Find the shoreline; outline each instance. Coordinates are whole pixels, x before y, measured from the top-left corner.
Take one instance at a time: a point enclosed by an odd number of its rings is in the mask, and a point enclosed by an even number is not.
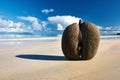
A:
[[[27,38],[0,38],[0,41],[34,41],[47,40],[61,40],[62,38],[62,36],[57,37],[59,36],[55,37],[41,37],[33,38],[35,37]],[[115,39],[120,39],[120,36],[102,36],[101,35],[100,40],[104,40]]]
[[[42,37],[38,38],[0,38],[0,41],[25,41],[32,40],[30,41],[35,40],[60,40],[62,38],[60,37]]]

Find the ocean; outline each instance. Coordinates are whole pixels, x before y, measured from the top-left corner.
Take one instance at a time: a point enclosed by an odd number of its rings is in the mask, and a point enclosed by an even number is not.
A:
[[[35,38],[48,37],[58,37],[62,36],[62,31],[61,33],[57,33],[56,31],[56,33],[52,32],[40,33],[28,33],[30,32],[17,33],[13,32],[15,33],[11,32],[13,33],[9,32],[10,33],[6,32],[8,33],[4,32],[0,32],[0,38],[8,39],[11,38]],[[114,33],[109,31],[110,32],[102,32],[101,30],[101,39],[105,39],[105,38],[109,39],[116,38],[120,38],[120,35],[118,35]]]
[[[0,38],[34,38],[47,37],[55,37],[59,35],[59,34],[54,33],[56,34],[52,33],[31,33],[25,32],[23,33],[0,33]]]

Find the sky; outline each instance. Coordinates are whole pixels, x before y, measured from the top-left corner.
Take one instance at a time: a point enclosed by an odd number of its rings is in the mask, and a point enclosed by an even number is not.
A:
[[[104,29],[108,30],[115,29],[120,30],[120,0],[0,0],[0,32],[42,32],[46,31],[48,32],[55,31],[57,32],[62,31],[69,25],[75,22],[77,22],[81,19],[84,22],[91,22],[95,24],[96,24],[99,29]]]

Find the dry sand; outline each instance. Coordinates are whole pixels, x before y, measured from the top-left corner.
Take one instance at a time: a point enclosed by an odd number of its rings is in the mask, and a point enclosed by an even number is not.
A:
[[[14,40],[12,39],[0,40],[0,80],[120,80],[120,61],[119,63],[120,57],[120,39],[101,40],[98,52],[96,56],[91,60],[83,61],[85,60],[71,61],[67,60],[64,56],[61,50],[61,42],[59,37],[59,39],[55,38],[51,38],[49,39],[37,39],[39,40],[31,39],[33,40],[26,39],[28,40],[22,39],[16,40],[15,38]]]

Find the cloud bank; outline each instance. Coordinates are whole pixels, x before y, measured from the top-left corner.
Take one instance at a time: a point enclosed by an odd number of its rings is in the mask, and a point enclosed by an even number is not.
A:
[[[36,17],[28,16],[27,17],[23,16],[18,16],[18,19],[25,20],[25,21],[29,21],[31,24],[28,26],[34,30],[42,30],[42,24],[39,23],[39,21]]]
[[[60,15],[56,16],[52,16],[48,17],[46,21],[41,20],[36,17],[32,16],[17,16],[18,22],[13,21],[11,20],[7,20],[1,17],[0,18],[0,32],[28,32],[32,33],[30,32],[34,33],[39,32],[44,32],[48,33],[48,31],[54,33],[60,32],[64,30],[67,26],[73,23],[78,23],[80,19],[81,20],[82,20],[81,18],[69,15],[65,15],[59,16]],[[98,27],[102,34],[113,34],[120,33],[120,26],[116,27],[111,27],[113,26],[107,27],[102,27],[104,26],[95,25]],[[26,23],[27,21],[27,25]]]
[[[0,31],[5,32],[23,32],[25,29],[25,24],[21,22],[14,22],[11,20],[5,20],[1,18],[0,19]],[[27,29],[26,28],[26,30],[27,30]]]

